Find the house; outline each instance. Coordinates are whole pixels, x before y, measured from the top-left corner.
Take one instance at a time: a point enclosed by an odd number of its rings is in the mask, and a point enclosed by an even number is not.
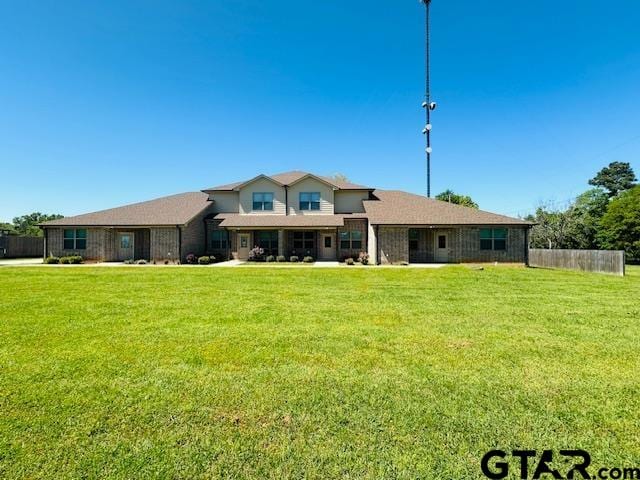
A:
[[[382,190],[299,171],[294,171],[273,175],[259,175],[248,180],[102,211],[42,223],[45,234],[45,254],[57,256],[78,254],[87,259],[110,261],[133,259],[161,260],[170,259],[184,261],[188,254],[212,255],[218,258],[247,259],[254,245],[263,248],[266,255],[311,256],[319,260],[339,260],[368,251],[371,263],[380,264],[402,263],[527,262],[529,222],[436,200],[401,191]]]

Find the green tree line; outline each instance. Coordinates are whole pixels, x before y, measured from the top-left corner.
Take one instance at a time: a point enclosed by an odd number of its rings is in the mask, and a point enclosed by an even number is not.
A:
[[[43,222],[63,218],[63,216],[58,214],[45,214],[38,212],[33,213],[14,218],[12,223],[0,222],[0,231],[4,231],[12,235],[41,236],[43,235],[42,231],[37,225]]]
[[[533,215],[528,215],[526,219],[538,223],[531,229],[530,244],[533,248],[574,249],[594,249],[625,250],[629,261],[633,263],[640,263],[640,185],[636,184],[637,179],[629,163],[621,162],[612,162],[588,182],[593,188],[582,193],[564,209],[554,209],[547,206],[540,206]]]

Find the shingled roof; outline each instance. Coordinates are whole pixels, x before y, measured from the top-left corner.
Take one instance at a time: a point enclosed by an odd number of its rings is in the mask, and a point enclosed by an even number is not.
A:
[[[41,226],[51,227],[62,226],[166,226],[182,225],[186,224],[204,209],[211,205],[208,201],[208,195],[201,192],[188,192],[143,202],[81,215],[68,217],[43,223]]]
[[[324,176],[317,175],[302,171],[292,171],[269,175],[262,175],[265,177],[269,178],[282,185],[290,185],[297,182],[304,177],[309,176],[316,177],[340,190],[373,190],[372,188]],[[231,191],[254,179],[249,179],[244,181],[221,185],[203,190],[204,192],[227,191]]]
[[[433,199],[401,191],[374,190],[373,195],[380,200],[367,200],[363,202],[370,224],[389,225],[517,225],[525,226],[533,224],[522,220]]]

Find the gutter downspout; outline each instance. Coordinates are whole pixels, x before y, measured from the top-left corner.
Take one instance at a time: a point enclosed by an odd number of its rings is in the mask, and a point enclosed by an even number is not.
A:
[[[46,259],[47,255],[48,245],[48,230],[47,228],[43,228],[44,238],[44,244],[43,259]]]
[[[525,262],[525,266],[528,267],[530,266],[529,257],[529,237],[532,226],[528,226],[525,231],[525,243],[524,247],[525,251],[524,254]]]
[[[379,225],[376,224],[374,227],[375,231],[376,241],[376,265],[381,265],[380,247],[379,236]]]

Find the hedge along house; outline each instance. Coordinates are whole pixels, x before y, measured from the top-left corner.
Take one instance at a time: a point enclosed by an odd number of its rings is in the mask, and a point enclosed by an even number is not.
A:
[[[45,232],[45,255],[65,255],[78,254],[89,260],[120,261],[128,259],[165,260],[185,260],[188,254],[212,255],[219,259],[248,259],[252,248],[261,247],[266,255],[311,256],[318,260],[333,261],[368,253],[372,264],[491,262],[526,263],[528,252],[528,233],[531,223],[517,219],[447,203],[400,191],[386,191],[298,171],[271,175],[259,175],[249,180],[83,215],[47,222],[41,225]]]

